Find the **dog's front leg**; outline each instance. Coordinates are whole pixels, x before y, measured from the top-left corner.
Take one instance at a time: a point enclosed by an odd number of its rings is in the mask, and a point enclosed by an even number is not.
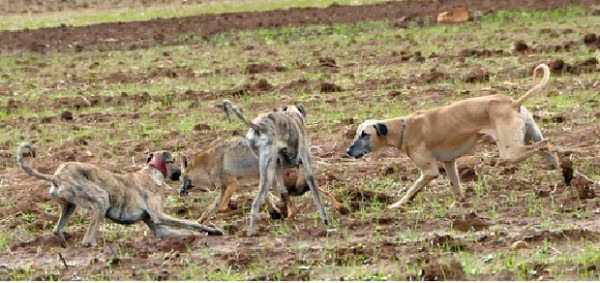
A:
[[[287,214],[287,218],[292,219],[298,214],[298,210],[291,200],[288,193],[287,189],[284,184],[283,175],[283,167],[280,161],[276,166],[275,174],[276,186],[279,191],[283,205]]]
[[[456,164],[454,160],[450,161],[444,162],[444,166],[446,173],[446,174],[450,180],[452,189],[454,194],[455,200],[459,202],[463,202],[463,197],[460,188],[460,180]]]
[[[216,212],[219,207],[219,206],[223,201],[226,190],[226,188],[222,186],[219,186],[219,195],[215,200],[209,207],[207,211],[204,212],[198,220],[199,223],[203,223],[205,221],[212,215]]]
[[[422,171],[420,176],[413,186],[409,189],[404,197],[399,201],[388,207],[391,208],[399,208],[405,204],[413,200],[417,193],[425,187],[425,186],[439,175],[439,170],[435,159],[428,159],[417,162],[417,160],[413,159],[417,165]]]
[[[306,148],[302,153],[302,158],[303,164],[302,169],[304,176],[305,180],[309,187],[314,200],[317,206],[318,212],[325,225],[329,225],[330,221],[326,212],[322,204],[320,196],[318,187],[315,180],[314,175],[312,171],[312,162],[310,154]]]

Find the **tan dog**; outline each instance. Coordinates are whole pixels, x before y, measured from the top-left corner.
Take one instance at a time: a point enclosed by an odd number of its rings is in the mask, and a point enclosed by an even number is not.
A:
[[[168,215],[163,211],[163,200],[161,192],[166,186],[164,182],[167,177],[175,180],[179,179],[180,171],[174,163],[172,155],[169,151],[160,151],[150,154],[146,166],[137,172],[125,174],[116,174],[94,165],[76,162],[63,163],[57,169],[54,175],[43,174],[31,168],[24,160],[23,151],[27,148],[35,158],[35,149],[29,144],[24,142],[20,144],[17,150],[17,161],[25,172],[34,177],[51,182],[50,195],[60,204],[62,212],[59,220],[53,231],[65,247],[66,241],[62,229],[67,223],[69,218],[78,206],[92,211],[90,225],[82,242],[83,247],[96,246],[96,237],[98,226],[104,217],[108,218],[119,224],[129,225],[141,221],[148,225],[156,237],[178,237],[192,235],[191,231],[183,231],[167,228],[169,227],[203,232],[207,232],[211,235],[223,235],[222,231],[192,222],[175,218]]]
[[[450,180],[455,197],[461,202],[460,182],[455,160],[469,151],[483,135],[490,135],[496,142],[502,159],[512,162],[520,162],[536,153],[541,155],[555,168],[559,168],[557,156],[551,152],[532,116],[522,104],[535,93],[540,91],[547,85],[550,74],[549,68],[543,63],[534,68],[534,80],[539,69],[545,72],[541,81],[517,100],[501,95],[487,96],[467,99],[423,112],[419,111],[404,117],[381,120],[369,120],[359,125],[354,140],[346,152],[357,159],[369,152],[385,147],[396,147],[407,154],[421,170],[421,175],[401,200],[389,207],[397,208],[412,200],[421,189],[439,175],[437,161],[443,162],[446,173]]]
[[[318,188],[312,172],[312,159],[304,131],[302,114],[299,110],[285,109],[281,112],[271,112],[259,114],[253,121],[247,120],[235,106],[228,100],[223,100],[224,110],[229,118],[229,109],[250,128],[246,136],[252,151],[257,154],[259,165],[259,194],[252,204],[251,215],[248,231],[248,235],[256,235],[258,231],[254,228],[261,202],[265,198],[270,186],[276,184],[275,188],[280,192],[284,207],[291,211],[289,195],[283,183],[283,168],[285,163],[295,166],[301,163],[302,172],[311,192],[321,218],[325,224],[329,225],[329,219],[321,202]]]
[[[200,186],[220,188],[220,194],[204,214],[197,220],[202,223],[216,212],[226,212],[230,210],[228,204],[232,196],[240,185],[259,185],[259,161],[257,155],[252,149],[248,140],[243,137],[238,136],[215,142],[205,150],[191,158],[189,162],[186,158],[182,158],[181,164],[182,174],[180,179],[182,183],[179,190],[181,195],[186,195],[190,188]],[[310,189],[302,175],[299,173],[298,165],[294,167],[283,167],[283,181],[289,196],[300,196]],[[318,190],[328,198],[339,212],[344,214],[349,212],[331,193]],[[272,218],[278,218],[282,217],[268,197],[269,210]],[[298,211],[292,201],[290,205],[291,209],[287,211],[287,218],[294,218]],[[287,207],[280,207],[280,209],[287,209]]]

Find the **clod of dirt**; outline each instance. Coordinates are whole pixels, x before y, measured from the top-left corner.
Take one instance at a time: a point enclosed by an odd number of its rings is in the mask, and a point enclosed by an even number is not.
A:
[[[594,57],[590,57],[592,58],[584,59],[586,60],[577,61],[572,68],[571,72],[575,74],[583,73],[592,72],[596,70],[596,65],[598,64],[598,60]]]
[[[320,84],[320,88],[321,92],[327,93],[334,92],[339,92],[343,90],[342,87],[339,86],[332,83],[327,82],[323,82]]]
[[[431,248],[437,248],[435,249],[441,248],[446,249],[452,252],[468,251],[468,248],[465,244],[460,241],[449,235],[437,235],[437,234],[430,240],[430,244],[429,242]]]
[[[549,63],[548,62],[548,66],[554,74],[555,73],[560,74],[564,72],[569,72],[572,70],[572,66],[570,64],[566,63],[562,60],[560,59],[558,59]]]
[[[68,120],[73,120],[73,114],[69,111],[65,111],[59,116],[63,119]]]
[[[515,42],[513,48],[513,52],[518,53],[526,51],[530,48],[529,47],[523,40],[520,40]]]
[[[265,91],[269,90],[273,88],[273,84],[272,86],[267,80],[263,78],[264,79],[260,79],[255,85],[256,88],[260,90]]]
[[[520,240],[513,243],[512,242],[511,249],[514,250],[525,249],[529,249],[530,247],[530,246],[527,242]]]
[[[561,164],[560,166],[562,170],[563,179],[565,183],[565,184],[570,185],[571,181],[572,181],[574,172],[571,161],[567,159],[563,159],[562,161],[561,159]]]
[[[556,115],[551,117],[543,118],[542,121],[546,123],[550,122],[555,123],[564,123],[566,121],[566,117],[563,115]]]
[[[288,69],[283,66],[275,66],[269,63],[251,63],[246,67],[245,71],[250,74],[254,74],[268,72],[282,72],[287,70]]]
[[[600,9],[597,9],[593,11],[592,14],[594,16],[600,16]]]
[[[317,60],[319,61],[319,66],[322,67],[336,68],[336,62],[334,58],[328,57],[321,57]]]
[[[347,195],[350,200],[352,201],[356,201],[371,202],[376,201],[379,203],[384,203],[388,204],[393,202],[392,197],[391,197],[384,193],[376,192],[365,190],[355,189],[355,188],[347,191]]]
[[[480,67],[475,67],[471,69],[463,76],[462,81],[467,83],[484,82],[489,81],[489,77],[490,75],[488,71]]]
[[[203,123],[199,123],[193,126],[195,127],[193,129],[196,131],[209,130],[212,128],[207,124]]]
[[[594,199],[596,196],[595,189],[600,189],[600,183],[598,183],[581,173],[577,173],[571,180],[569,185],[577,191],[577,196],[580,200],[587,199]]]
[[[591,45],[595,44],[598,39],[597,35],[593,33],[590,33],[585,35],[583,41],[586,45]]]
[[[452,224],[453,229],[459,231],[463,232],[467,232],[471,230],[475,231],[479,231],[487,229],[492,225],[487,221],[479,218],[475,218],[473,219],[457,219],[453,220],[451,226]]]
[[[464,7],[456,7],[454,8],[443,12],[438,14],[437,18],[437,22],[440,23],[446,24],[455,23],[465,22],[469,20],[470,19],[468,10]]]
[[[448,263],[441,263],[434,261],[430,262],[426,267],[422,269],[415,275],[411,275],[407,277],[407,281],[418,281],[416,280],[433,281],[446,280],[453,281],[466,280],[466,275],[460,262],[454,259],[453,259]]]
[[[430,72],[426,73],[420,74],[419,79],[425,82],[426,83],[430,83],[438,81],[445,78],[447,76],[445,73],[438,71],[435,69],[431,69]]]

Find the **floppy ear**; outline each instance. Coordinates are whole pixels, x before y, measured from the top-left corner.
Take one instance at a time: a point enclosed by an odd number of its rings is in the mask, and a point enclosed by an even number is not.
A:
[[[297,109],[301,112],[305,119],[307,116],[307,114],[304,106],[302,105],[304,104],[299,104],[295,106],[297,107]]]
[[[154,157],[153,153],[149,153],[147,159],[146,163],[149,163],[152,159]]]
[[[378,135],[382,136],[386,136],[388,132],[387,126],[386,125],[381,123],[378,123],[375,125],[374,126],[376,130]]]
[[[173,159],[172,157],[172,153],[168,151],[163,151],[162,156],[163,160],[169,160]]]

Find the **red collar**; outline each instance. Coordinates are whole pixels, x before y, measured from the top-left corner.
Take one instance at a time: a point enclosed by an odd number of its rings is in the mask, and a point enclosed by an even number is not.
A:
[[[162,174],[165,179],[167,176],[167,171],[165,163],[161,158],[154,156],[148,164],[150,166],[154,168],[159,170]]]

